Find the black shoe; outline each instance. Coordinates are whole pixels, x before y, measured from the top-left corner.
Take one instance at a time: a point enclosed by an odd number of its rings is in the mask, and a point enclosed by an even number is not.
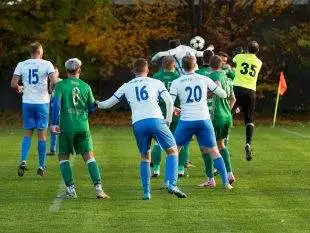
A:
[[[153,167],[154,164],[152,160],[150,163],[150,167]]]
[[[174,186],[176,187],[170,188],[168,188],[168,192],[171,194],[173,194],[179,198],[187,198],[187,195],[181,191],[178,187]]]
[[[44,170],[46,170],[41,167],[40,166],[37,170],[37,174],[41,176],[45,175],[44,174]]]
[[[24,174],[25,170],[27,170],[26,163],[27,162],[21,162],[21,163],[18,168],[18,176],[22,177]]]
[[[158,178],[159,176],[159,174],[153,173],[152,177],[154,178]]]
[[[55,151],[51,151],[45,155],[49,156],[54,156],[56,154]]]
[[[247,143],[245,147],[246,160],[249,161],[251,161],[253,156],[252,150],[250,144]]]
[[[185,173],[178,173],[178,177],[181,178],[181,177],[185,177]]]

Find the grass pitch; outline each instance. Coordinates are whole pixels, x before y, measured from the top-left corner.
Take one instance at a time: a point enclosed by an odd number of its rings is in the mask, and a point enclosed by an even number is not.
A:
[[[36,175],[37,158],[36,153],[37,141],[34,137],[28,164],[30,170],[21,178],[17,176],[17,168],[20,150],[20,143],[23,131],[16,128],[0,128],[0,232],[39,232],[149,232],[274,232],[310,232],[310,127],[289,127],[273,129],[261,126],[256,128],[254,144],[255,153],[253,163],[245,162],[243,148],[243,128],[239,127],[232,129],[229,145],[231,150],[234,170],[237,180],[232,191],[224,191],[217,176],[218,187],[212,190],[196,187],[203,179],[203,163],[195,140],[190,146],[191,153],[190,158],[197,167],[187,169],[190,176],[179,180],[179,187],[188,194],[188,199],[179,199],[163,190],[159,190],[162,184],[162,177],[152,180],[152,201],[141,201],[142,194],[139,178],[139,156],[130,127],[94,127],[92,131],[97,160],[101,167],[105,190],[111,196],[110,200],[96,200],[90,179],[82,159],[78,156],[73,159],[74,178],[77,187],[78,199],[58,201],[56,195],[63,190],[56,156],[47,158],[48,174],[42,178]]]

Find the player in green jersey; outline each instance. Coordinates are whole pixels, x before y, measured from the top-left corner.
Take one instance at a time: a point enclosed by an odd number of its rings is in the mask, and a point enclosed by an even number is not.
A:
[[[232,119],[231,110],[236,100],[234,95],[233,88],[233,84],[231,79],[227,77],[227,72],[222,69],[222,60],[220,56],[216,55],[211,58],[210,63],[213,72],[208,76],[227,92],[227,98],[220,98],[216,96],[213,97],[213,107],[211,113],[211,117],[217,141],[217,145],[225,163],[225,165],[227,172],[227,176],[230,184],[232,184],[235,180],[232,170],[230,159],[230,155],[229,151],[226,147],[225,140],[228,136],[230,128],[232,124]],[[213,163],[211,157],[204,154],[203,159],[204,159],[207,178],[208,178],[206,182],[202,183],[200,186],[208,187],[212,188],[216,186],[215,181],[213,175]]]
[[[256,86],[258,75],[262,65],[262,61],[256,56],[259,50],[259,44],[255,41],[251,41],[248,45],[248,53],[242,53],[238,54],[233,58],[233,62],[236,64],[234,84],[234,92],[236,96],[236,101],[238,106],[243,110],[244,116],[244,122],[246,129],[246,141],[245,150],[246,160],[250,161],[252,158],[252,150],[251,145],[254,129],[254,118],[256,95]]]
[[[81,154],[86,165],[93,183],[97,198],[105,199],[110,197],[104,193],[101,183],[101,178],[98,166],[94,156],[92,140],[88,120],[88,114],[96,110],[96,105],[90,86],[79,78],[81,71],[82,62],[78,58],[73,58],[68,60],[65,64],[68,74],[68,78],[60,82],[56,85],[52,111],[52,122],[51,131],[55,133],[59,133],[59,160],[60,170],[67,189],[67,190],[64,196],[76,198],[77,197],[73,180],[72,170],[70,160],[70,154]]]
[[[153,78],[157,79],[163,82],[168,91],[170,88],[170,86],[173,80],[178,79],[179,75],[176,71],[176,63],[175,59],[171,56],[165,56],[162,61],[162,70],[154,74]],[[158,177],[160,174],[160,167],[161,155],[162,149],[156,142],[154,146],[153,146],[151,155],[153,163],[153,177]],[[182,178],[185,174],[185,165],[188,160],[188,153],[189,151],[187,143],[181,150],[179,154],[178,169],[178,176]],[[179,116],[174,115],[170,126],[170,130],[174,133],[176,127],[179,120]],[[160,101],[159,105],[164,115],[166,112],[166,106],[164,101]],[[179,105],[178,99],[175,104],[176,107],[179,107],[180,103]]]
[[[235,76],[235,74],[233,70],[229,64],[228,65],[227,61],[229,57],[227,53],[220,51],[218,54],[220,57],[222,61],[222,70],[226,72],[227,77],[231,79],[232,80],[234,80]]]

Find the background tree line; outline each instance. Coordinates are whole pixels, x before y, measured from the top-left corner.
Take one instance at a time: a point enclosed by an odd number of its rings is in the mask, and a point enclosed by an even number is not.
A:
[[[115,4],[107,0],[2,0],[0,4],[0,73],[1,79],[9,79],[18,61],[28,57],[28,44],[32,41],[37,40],[43,43],[45,50],[45,58],[53,61],[64,73],[63,64],[70,57],[79,57],[83,62],[83,78],[88,80],[92,85],[97,95],[107,98],[123,81],[128,80],[132,61],[138,57],[150,57],[159,50],[168,49],[167,43],[169,39],[180,38],[183,43],[188,44],[190,38],[195,35],[200,35],[205,38],[206,43],[213,43],[217,51],[222,50],[230,54],[236,46],[245,46],[249,40],[256,39],[261,45],[259,56],[264,62],[259,79],[259,111],[268,113],[272,112],[273,99],[278,79],[277,74],[281,69],[285,71],[289,88],[287,95],[283,98],[282,111],[289,112],[310,112],[310,95],[306,88],[310,86],[310,4],[296,5],[293,0],[276,1],[272,0],[258,0],[254,1],[240,0],[213,0],[129,1],[135,4]]]

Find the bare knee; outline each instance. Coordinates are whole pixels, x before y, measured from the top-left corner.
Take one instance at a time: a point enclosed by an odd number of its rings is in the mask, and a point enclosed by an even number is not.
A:
[[[217,141],[217,146],[220,151],[222,149],[225,148],[225,144],[224,139],[220,139],[218,140]]]
[[[31,130],[26,130],[25,135],[29,137],[32,137],[34,130],[35,129],[29,129]]]
[[[143,161],[150,162],[151,160],[151,154],[149,150],[148,152],[147,152],[143,154],[141,154],[141,161]]]
[[[83,160],[86,162],[89,160],[94,158],[94,154],[91,150],[90,152],[87,152],[83,154]]]
[[[38,130],[37,135],[38,133],[38,139],[42,141],[46,141],[47,135],[47,130],[45,129],[43,130]]]
[[[177,149],[179,148],[177,146],[173,146],[173,147],[166,149],[167,156],[168,155],[173,155],[178,156],[178,153],[179,149],[180,149],[182,148]]]

